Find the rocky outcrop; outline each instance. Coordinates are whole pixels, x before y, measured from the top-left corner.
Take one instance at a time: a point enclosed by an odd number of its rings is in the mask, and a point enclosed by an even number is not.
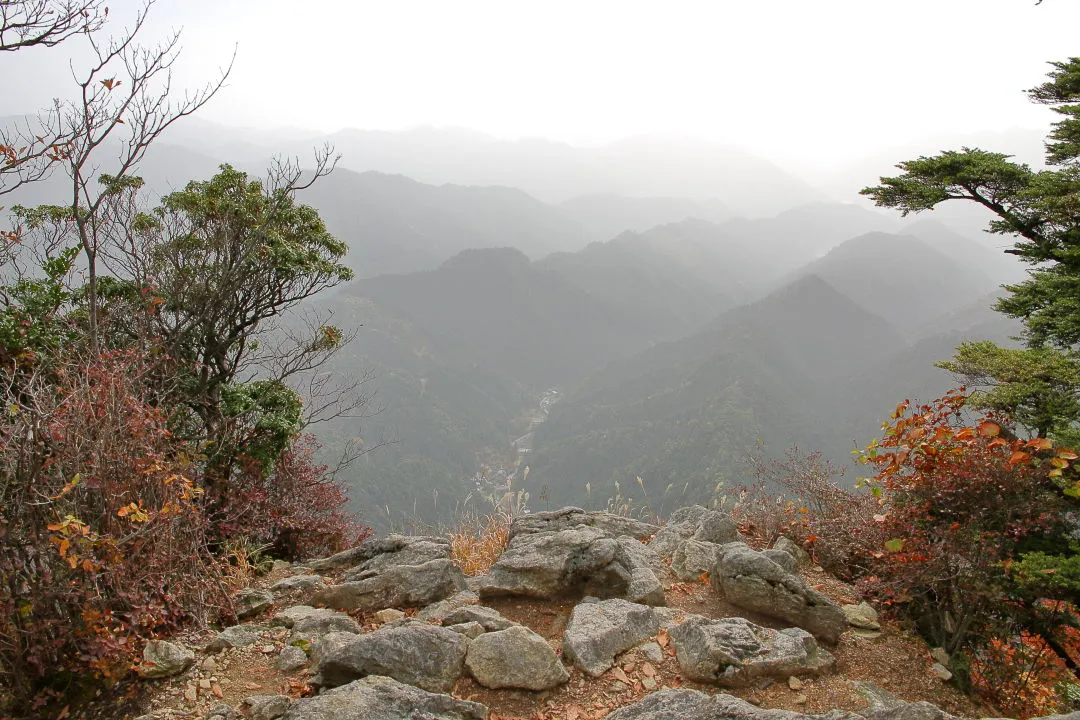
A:
[[[692,506],[679,509],[672,513],[667,523],[658,531],[648,545],[662,558],[671,559],[686,540],[692,539],[702,543],[711,543],[717,545],[742,540],[734,521],[729,515],[700,506]]]
[[[619,599],[600,601],[588,599],[574,608],[564,633],[563,646],[564,656],[585,672],[594,677],[599,676],[612,667],[616,656],[656,636],[660,628],[653,608]]]
[[[736,606],[782,620],[803,629],[828,642],[835,643],[849,625],[841,608],[823,595],[808,587],[799,576],[789,572],[764,554],[753,550],[741,543],[730,543],[721,547],[721,554],[710,580],[713,587],[724,599]]]
[[[177,644],[162,640],[150,640],[143,649],[143,661],[138,669],[138,673],[141,677],[150,679],[170,677],[178,674],[188,669],[195,662],[195,655],[192,650]]]
[[[525,627],[519,626],[481,635],[470,643],[465,660],[466,667],[479,684],[488,688],[515,688],[537,691],[550,689],[568,681],[569,675],[548,643],[539,635]]]
[[[301,574],[281,579],[271,586],[271,590],[277,593],[288,593],[299,592],[316,589],[321,587],[326,584],[324,580],[320,575],[306,574]]]
[[[340,610],[362,610],[371,611],[389,607],[423,607],[465,589],[465,579],[460,569],[447,559],[436,559],[417,565],[408,565],[391,567],[363,579],[325,587],[312,595],[311,602]]]
[[[343,551],[329,557],[308,562],[305,566],[315,571],[324,571],[343,570],[361,567],[379,556],[399,553],[413,546],[424,546],[439,545],[447,547],[445,554],[417,561],[418,554],[414,557],[414,561],[401,564],[421,564],[429,559],[449,558],[449,544],[447,538],[437,537],[391,535],[384,538],[369,538],[357,546]],[[405,559],[406,555],[398,555],[399,560]]]
[[[809,553],[789,538],[785,536],[780,536],[773,545],[773,549],[780,550],[789,554],[794,558],[798,567],[804,567],[810,564],[811,560]]]
[[[465,657],[469,641],[464,635],[424,623],[408,622],[397,626],[384,627],[363,635],[328,635],[318,649],[318,671],[321,685],[333,687],[370,675],[381,675],[434,692],[449,692],[463,671]]]
[[[576,507],[565,507],[554,511],[541,512],[520,516],[514,519],[510,529],[511,539],[519,535],[540,532],[551,532],[583,527],[590,527],[598,530],[608,537],[628,536],[640,540],[648,539],[660,530],[660,526],[606,512],[588,512]]]
[[[759,626],[743,618],[728,618],[713,620],[698,616],[691,616],[671,630],[670,634],[680,668],[684,676],[693,680],[729,687],[741,686],[763,677],[784,680],[794,675],[818,674],[833,668],[836,662],[831,654],[819,647],[813,635],[798,628],[776,630]]]
[[[611,538],[602,530],[592,527],[579,527],[574,529],[530,532],[516,535],[487,575],[477,578],[474,587],[481,596],[513,595],[546,598],[574,595],[591,595],[603,598],[619,597],[649,604],[664,604],[663,589],[658,576],[659,559],[637,540],[629,537]]]
[[[675,550],[672,556],[671,568],[678,578],[685,582],[694,581],[701,577],[703,573],[712,573],[718,560],[720,546],[714,543],[701,541],[690,538],[682,541]]]
[[[453,698],[448,695],[429,692],[385,677],[370,676],[322,693],[314,697],[295,701],[283,716],[283,720],[419,720],[488,720],[488,709],[480,704]]]

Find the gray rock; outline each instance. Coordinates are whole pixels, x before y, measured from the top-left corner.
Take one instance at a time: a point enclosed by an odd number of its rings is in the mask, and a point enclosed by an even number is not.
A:
[[[740,699],[724,694],[709,696],[699,691],[666,689],[649,694],[640,701],[609,714],[605,720],[795,720],[806,717],[800,714],[778,711],[763,710]]]
[[[241,716],[236,710],[226,703],[218,703],[210,708],[204,716],[205,720],[240,720]]]
[[[291,704],[290,697],[282,695],[259,695],[246,698],[244,702],[250,709],[248,716],[249,720],[276,720],[287,712]]]
[[[387,608],[374,613],[374,620],[380,624],[384,624],[400,620],[406,617],[406,614],[402,611],[395,608]]]
[[[715,511],[709,511],[700,517],[697,523],[697,528],[693,536],[695,540],[719,544],[723,544],[742,540],[734,520],[731,516]]]
[[[791,539],[785,536],[782,536],[774,542],[773,549],[780,550],[786,552],[794,558],[798,567],[804,567],[810,564],[811,560],[809,553]]]
[[[927,702],[915,702],[913,703],[902,703],[892,708],[880,710],[872,710],[865,713],[864,717],[868,720],[960,720],[954,716]]]
[[[276,614],[270,621],[271,626],[291,628],[293,632],[293,638],[305,638],[310,640],[331,632],[361,633],[361,627],[356,620],[342,612],[325,608],[316,608],[305,605],[298,605],[286,609]]]
[[[951,667],[952,662],[952,658],[944,648],[940,647],[935,647],[931,649],[931,657],[946,668]]]
[[[416,607],[431,604],[465,588],[465,579],[460,569],[449,560],[442,559],[427,562],[420,565],[390,567],[376,575],[359,580],[325,587],[312,595],[312,602],[341,610],[373,610],[396,606]]]
[[[504,630],[486,633],[478,637],[469,644],[465,663],[471,674],[481,686],[491,688],[518,688],[536,691],[545,690],[567,682],[570,676],[548,643],[539,635],[525,627],[517,626]]]
[[[143,653],[143,662],[138,669],[138,674],[144,678],[151,679],[168,677],[176,675],[188,669],[195,662],[195,655],[192,650],[183,646],[163,640],[149,640],[144,648]]]
[[[874,608],[865,601],[857,604],[850,604],[842,605],[841,608],[849,625],[856,628],[875,631],[880,630],[880,625],[878,619],[878,614]]]
[[[469,639],[448,629],[417,622],[408,622],[394,627],[383,627],[367,634],[341,639],[339,634],[332,635],[333,645],[319,645],[318,672],[324,685],[331,688],[370,675],[383,675],[434,692],[448,692],[462,673]]]
[[[657,641],[650,641],[642,644],[637,648],[646,659],[656,664],[662,663],[664,659],[663,651]]]
[[[794,556],[782,550],[773,548],[760,551],[763,555],[771,560],[784,569],[787,573],[794,574],[798,574],[798,564]]]
[[[320,575],[295,575],[278,581],[271,586],[271,590],[277,592],[288,593],[319,588],[325,585],[325,581]]]
[[[671,566],[672,570],[681,581],[688,582],[696,580],[705,572],[712,573],[717,563],[719,546],[714,543],[701,541],[693,539],[686,539],[679,544],[673,554]]]
[[[869,710],[886,710],[894,708],[904,704],[903,701],[899,700],[882,688],[878,686],[867,682],[859,681],[854,681],[852,684],[856,692],[867,702]]]
[[[758,626],[743,618],[736,617],[713,620],[700,617],[690,617],[672,630],[670,634],[683,675],[694,680],[729,687],[743,686],[760,678],[784,680],[796,674],[818,674],[835,666],[835,659],[826,651],[820,648],[812,635],[798,628],[775,630]]]
[[[612,599],[599,602],[583,602],[574,608],[564,633],[563,652],[575,665],[593,677],[599,676],[612,667],[616,656],[657,635],[659,627],[653,608],[619,599]]]
[[[479,622],[471,621],[469,622],[448,625],[444,625],[447,629],[461,634],[473,640],[488,631]]]
[[[237,593],[234,599],[238,619],[246,619],[254,616],[271,606],[274,601],[274,595],[269,591],[250,588],[245,588]]]
[[[488,632],[505,630],[520,624],[509,620],[492,608],[484,606],[467,606],[453,611],[444,617],[442,622],[444,626],[475,622],[480,624]]]
[[[249,646],[259,641],[261,635],[267,628],[261,625],[242,624],[226,628],[217,634],[216,638],[205,647],[205,652],[218,652],[228,648]]]
[[[444,618],[452,612],[460,608],[478,604],[480,600],[476,592],[469,590],[463,590],[452,595],[444,600],[429,605],[418,612],[415,617],[418,620],[429,622],[442,622]]]
[[[435,537],[416,537],[397,535],[392,535],[384,538],[369,538],[357,546],[338,553],[330,557],[311,561],[306,566],[316,571],[340,570],[358,567],[380,555],[398,552],[414,543],[426,541],[449,543],[448,539]]]
[[[624,536],[617,539],[618,546],[615,557],[615,567],[625,567],[629,573],[626,590],[616,596],[620,596],[632,602],[661,606],[667,604],[661,579],[661,561],[656,553],[636,539]],[[586,586],[590,594],[600,597],[613,597],[608,588],[599,593],[594,586]]]
[[[278,670],[287,673],[292,673],[306,666],[309,659],[306,652],[302,648],[292,645],[288,645],[281,650],[275,664]]]
[[[510,533],[511,540],[518,535],[541,532],[550,532],[583,527],[595,528],[608,537],[628,536],[640,540],[651,537],[659,530],[659,526],[634,519],[605,512],[588,512],[576,507],[565,507],[554,511],[541,512],[518,516],[511,524]]]
[[[431,693],[386,677],[370,676],[322,693],[315,697],[295,701],[283,717],[284,720],[488,720],[487,707],[477,703],[455,699],[447,695]]]
[[[649,543],[649,546],[660,558],[671,559],[682,543],[693,536],[696,528],[685,525],[669,525],[661,528]]]
[[[766,556],[740,543],[721,545],[721,555],[715,570],[709,578],[714,588],[725,600],[737,606],[786,621],[806,630],[829,642],[836,642],[848,626],[847,619],[840,607],[823,595],[808,587],[798,576],[788,572]]]
[[[953,673],[941,663],[936,662],[931,665],[932,672],[943,681],[947,682],[952,679]]]
[[[695,531],[705,518],[714,511],[700,505],[693,505],[676,509],[669,517],[667,523],[668,526],[682,526],[691,527]]]
[[[449,560],[451,556],[451,547],[448,539],[443,537],[429,537],[425,536],[411,537],[394,535],[387,538],[384,542],[385,551],[361,562],[347,571],[344,576],[346,580],[359,580],[375,575],[395,566],[420,565],[433,560]]]

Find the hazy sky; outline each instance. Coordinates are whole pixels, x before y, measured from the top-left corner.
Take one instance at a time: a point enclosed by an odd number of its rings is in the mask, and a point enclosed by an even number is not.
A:
[[[302,126],[331,132],[342,127],[401,129],[419,125],[460,125],[507,138],[540,135],[577,144],[596,144],[642,133],[690,134],[745,147],[788,165],[823,168],[928,135],[962,137],[970,131],[1044,127],[1052,119],[1047,109],[1029,105],[1021,91],[1043,79],[1047,61],[1080,54],[1080,0],[1069,0],[951,0],[720,0],[689,2],[466,0],[303,0],[160,0],[144,38],[153,40],[171,27],[184,27],[180,80],[189,84],[208,77],[239,47],[230,84],[201,115],[208,119],[253,126]],[[0,115],[27,112],[68,91],[68,48],[20,52],[0,58]],[[136,4],[129,0],[112,0],[113,16],[123,19]]]

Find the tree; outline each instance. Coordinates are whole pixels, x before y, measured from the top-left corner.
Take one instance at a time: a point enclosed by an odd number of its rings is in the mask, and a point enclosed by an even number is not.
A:
[[[996,301],[996,310],[1024,321],[1024,340],[1036,355],[1013,355],[1009,381],[999,374],[993,379],[999,388],[992,393],[998,408],[1024,414],[1033,421],[1032,389],[1042,384],[1039,412],[1064,413],[1053,419],[1043,417],[1035,422],[1037,429],[1060,432],[1078,420],[1074,394],[1075,353],[1080,345],[1080,57],[1053,63],[1048,81],[1028,91],[1032,101],[1047,105],[1063,118],[1054,124],[1046,144],[1048,169],[1035,171],[1003,154],[968,148],[900,163],[901,175],[881,178],[881,185],[861,190],[879,206],[899,209],[902,215],[930,210],[941,203],[955,200],[978,203],[996,215],[987,231],[1016,238],[1014,246],[1006,250],[1032,266],[1025,281],[1005,287],[1009,295]],[[974,369],[976,376],[991,368],[1001,369],[1002,353],[989,343],[967,348],[953,365],[961,374]],[[1052,368],[1065,374],[1049,383],[1045,373]],[[1010,408],[1000,404],[1010,397],[1018,403]],[[1051,400],[1045,392],[1059,395]]]

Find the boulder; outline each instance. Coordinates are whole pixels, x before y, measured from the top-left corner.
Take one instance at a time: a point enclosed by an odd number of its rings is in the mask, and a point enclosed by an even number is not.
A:
[[[305,605],[298,605],[286,609],[276,614],[270,621],[270,626],[284,627],[293,629],[292,638],[302,638],[310,640],[331,632],[361,633],[361,627],[358,622],[345,613],[325,608],[316,608]]]
[[[375,613],[374,616],[375,621],[380,624],[385,624],[403,619],[406,617],[406,613],[395,608],[386,608]]]
[[[242,720],[240,715],[236,710],[226,703],[218,703],[208,709],[204,716],[204,720]]]
[[[228,648],[249,646],[259,641],[261,635],[267,628],[261,625],[242,624],[226,628],[217,634],[216,638],[205,647],[205,652],[218,652]]]
[[[503,630],[482,634],[470,643],[465,659],[465,665],[479,684],[488,688],[516,688],[537,691],[549,689],[569,681],[569,675],[550,645],[539,635],[525,627],[517,626]]]
[[[719,559],[710,580],[715,590],[727,601],[739,607],[783,620],[808,631],[825,641],[835,643],[848,626],[844,613],[837,604],[807,586],[799,576],[790,573],[767,556],[740,543],[730,543],[721,547]]]
[[[270,587],[275,592],[288,593],[319,588],[325,585],[325,581],[321,576],[317,575],[306,574],[304,575],[296,575],[279,580]]]
[[[709,511],[699,517],[693,537],[696,541],[723,544],[742,540],[735,521],[730,515],[715,511]]]
[[[338,634],[330,636],[332,644],[319,646],[318,672],[323,685],[331,688],[370,675],[381,675],[434,692],[449,692],[463,671],[464,661],[469,640],[463,635],[444,628],[416,622],[407,622],[401,625],[381,628],[367,634],[342,639]]]
[[[344,576],[346,580],[360,580],[396,566],[405,566],[420,565],[433,560],[449,560],[451,556],[451,547],[448,539],[441,537],[417,537],[391,536],[387,540],[394,543],[385,547],[397,547],[397,549],[384,551],[370,558],[349,569]]]
[[[244,588],[234,596],[234,604],[236,608],[237,619],[246,619],[254,616],[271,606],[274,601],[274,595],[269,591],[250,588]]]
[[[398,535],[392,535],[385,538],[370,537],[357,546],[338,553],[329,557],[308,562],[306,566],[315,571],[339,570],[355,568],[364,564],[378,556],[398,552],[413,544],[428,541],[435,543],[443,543],[448,545],[448,539],[436,537],[414,537]],[[449,558],[449,552],[444,556]]]
[[[607,671],[613,665],[616,656],[656,636],[660,628],[653,608],[619,599],[610,599],[603,601],[585,601],[574,608],[564,633],[563,646],[564,656],[589,675],[596,677]]]
[[[718,560],[718,551],[720,546],[714,543],[691,539],[684,539],[677,547],[672,557],[671,568],[678,578],[685,582],[697,580],[704,572],[712,573]]]
[[[586,594],[604,598],[618,597],[655,604],[664,604],[663,589],[657,574],[659,558],[639,542],[631,537],[610,538],[603,531],[591,526],[567,530],[530,532],[516,536],[487,574],[476,579],[476,589],[481,596],[514,595],[547,598],[578,594]]]
[[[292,645],[288,645],[282,649],[275,663],[276,668],[286,673],[291,673],[302,668],[307,665],[308,661],[307,653],[300,647]]]
[[[479,622],[471,621],[470,622],[448,625],[443,626],[452,631],[459,633],[473,640],[488,631]]]
[[[784,551],[791,555],[795,560],[798,567],[804,567],[810,564],[811,560],[809,553],[791,539],[785,536],[781,536],[774,542],[773,549]]]
[[[779,630],[761,627],[743,618],[736,617],[714,620],[692,615],[672,630],[670,635],[683,676],[694,680],[729,687],[744,686],[759,678],[785,680],[794,675],[817,674],[833,668],[836,662],[831,654],[819,647],[812,634],[798,628]]]
[[[779,549],[771,548],[769,549],[761,550],[761,554],[768,558],[785,570],[785,572],[792,574],[797,574],[799,567],[795,558],[791,554]]]
[[[386,677],[370,676],[324,692],[314,697],[294,701],[282,720],[419,720],[488,720],[487,707],[477,703],[456,699],[448,695],[431,693]]]
[[[588,512],[576,507],[565,507],[558,510],[534,513],[518,516],[512,523],[510,529],[511,540],[518,535],[541,532],[550,532],[583,527],[595,528],[608,537],[628,536],[640,540],[646,539],[654,535],[660,528],[656,525],[606,512]]]
[[[520,624],[509,620],[495,610],[485,606],[467,606],[453,611],[443,618],[442,623],[445,626],[476,622],[480,624],[486,632],[501,631]]]
[[[188,669],[195,662],[195,655],[192,650],[183,646],[163,640],[149,640],[144,648],[143,653],[143,661],[138,669],[138,673],[142,678],[153,679],[174,676]]]
[[[733,519],[727,514],[709,509],[699,505],[677,509],[669,518],[667,522],[656,534],[650,543],[650,548],[662,558],[671,559],[686,540],[693,539],[699,542],[722,544],[742,540]]]
[[[291,701],[288,696],[280,695],[258,695],[246,698],[243,703],[250,708],[248,716],[249,720],[276,720],[286,713],[290,707]]]
[[[390,567],[375,575],[359,580],[328,586],[316,592],[311,598],[312,602],[340,610],[374,610],[396,606],[420,607],[436,602],[465,588],[465,579],[460,569],[449,560],[440,559],[413,566]]]

